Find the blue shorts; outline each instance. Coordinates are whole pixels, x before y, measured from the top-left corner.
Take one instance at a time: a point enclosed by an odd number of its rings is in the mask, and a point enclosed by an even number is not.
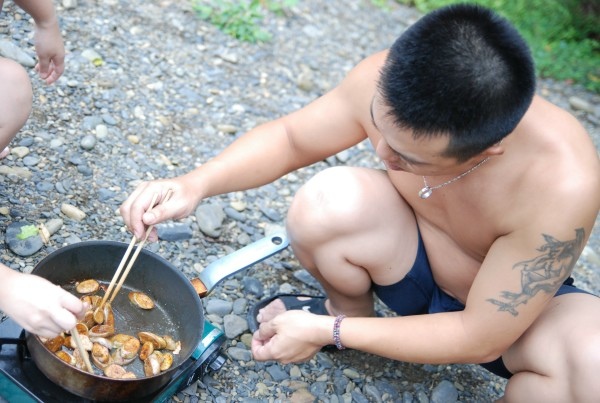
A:
[[[376,294],[388,307],[399,315],[404,316],[431,313],[459,311],[464,310],[465,306],[461,302],[442,291],[434,281],[424,244],[419,233],[419,241],[417,254],[414,265],[408,274],[402,280],[395,284],[384,286],[374,284],[373,289]],[[497,375],[509,379],[512,375],[505,366],[501,356],[493,362],[479,364]],[[568,278],[554,296],[571,293],[588,293],[572,285],[574,279]]]

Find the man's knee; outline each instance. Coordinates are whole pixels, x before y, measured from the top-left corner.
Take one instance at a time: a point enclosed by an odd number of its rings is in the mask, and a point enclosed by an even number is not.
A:
[[[544,329],[547,333],[551,333],[553,338],[559,342],[556,346],[557,351],[545,352],[553,358],[547,370],[549,375],[554,378],[557,384],[564,386],[558,393],[566,396],[566,401],[582,402],[596,401],[600,395],[600,384],[597,379],[600,372],[600,324],[598,320],[598,298],[587,294],[576,293],[558,297],[553,300],[558,307],[552,311],[556,313],[548,318],[554,325]]]
[[[572,391],[572,396],[578,401],[592,401],[590,397],[598,398],[600,395],[600,385],[598,382],[598,375],[600,372],[600,330],[594,333],[583,332],[568,342],[568,368],[569,378]]]
[[[347,226],[357,219],[357,215],[361,210],[361,206],[368,191],[365,187],[360,174],[355,168],[341,167],[334,167],[322,171],[309,180],[296,194],[288,212],[287,221],[289,227],[295,232],[319,228],[319,231],[335,230],[340,225]]]

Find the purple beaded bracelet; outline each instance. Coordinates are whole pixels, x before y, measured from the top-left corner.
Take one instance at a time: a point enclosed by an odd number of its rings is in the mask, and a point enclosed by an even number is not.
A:
[[[335,319],[334,323],[333,332],[333,340],[338,350],[342,350],[346,348],[341,344],[340,332],[340,325],[342,321],[346,316],[344,315],[338,315]]]

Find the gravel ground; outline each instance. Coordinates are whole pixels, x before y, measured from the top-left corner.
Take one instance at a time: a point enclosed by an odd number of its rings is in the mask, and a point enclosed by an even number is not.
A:
[[[66,74],[53,86],[46,86],[32,73],[35,100],[31,118],[12,144],[13,152],[0,166],[0,233],[3,238],[8,226],[15,223],[54,223],[53,234],[49,243],[30,256],[18,256],[1,243],[1,261],[17,270],[28,272],[47,254],[64,245],[92,239],[130,241],[116,209],[140,180],[180,175],[210,158],[247,129],[301,107],[334,86],[362,58],[389,45],[419,15],[415,10],[391,4],[387,11],[373,6],[368,0],[334,1],[301,0],[283,16],[269,15],[262,27],[272,35],[272,41],[260,45],[236,41],[196,17],[189,3],[184,1],[65,0],[57,6],[68,54]],[[276,292],[319,292],[288,250],[280,254],[224,282],[204,302],[208,320],[224,329],[228,339],[222,349],[228,358],[224,367],[171,399],[176,402],[187,401],[405,402],[490,401],[502,395],[505,381],[473,365],[419,365],[396,362],[355,351],[317,354],[316,358],[300,366],[253,362],[247,346],[250,339],[245,316],[250,303]],[[193,278],[206,264],[282,226],[289,202],[298,187],[318,171],[332,165],[378,166],[368,145],[359,146],[258,189],[215,197],[203,203],[192,217],[160,228],[163,241],[147,246]],[[597,148],[600,144],[600,98],[569,84],[540,80],[538,92],[573,112],[592,134]],[[0,26],[3,40],[19,46],[26,56],[33,56],[31,24],[28,16],[6,1]],[[574,274],[581,287],[598,292],[600,283],[600,238],[598,224]],[[60,207],[65,203],[77,208],[75,213]]]

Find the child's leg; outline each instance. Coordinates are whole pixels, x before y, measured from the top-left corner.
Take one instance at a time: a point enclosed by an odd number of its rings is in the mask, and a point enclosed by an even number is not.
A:
[[[3,158],[8,152],[7,147],[10,142],[24,125],[28,118],[31,111],[32,103],[32,89],[30,80],[24,68],[16,62],[12,60],[0,57],[0,99],[0,158]]]

